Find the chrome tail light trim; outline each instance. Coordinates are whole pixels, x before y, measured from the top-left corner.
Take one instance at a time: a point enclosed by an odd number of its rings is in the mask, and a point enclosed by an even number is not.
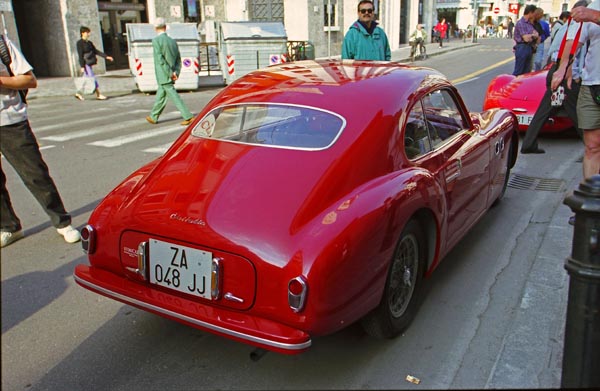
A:
[[[88,224],[81,229],[81,243],[84,253],[88,254],[92,254],[95,252],[96,238],[96,232],[92,226]]]
[[[137,268],[129,267],[124,268],[140,276],[143,280],[147,280],[146,269],[149,246],[149,243],[146,241],[139,243],[137,251],[137,257],[138,263]]]
[[[222,258],[215,257],[212,261],[211,280],[211,298],[214,300],[219,300],[221,293],[221,283],[222,277],[221,279],[222,269]]]
[[[296,313],[300,312],[304,309],[308,290],[308,286],[306,280],[303,276],[299,276],[289,281],[288,286],[288,302],[292,310]],[[296,282],[300,284],[301,288],[301,292],[297,294],[292,292],[291,285]]]

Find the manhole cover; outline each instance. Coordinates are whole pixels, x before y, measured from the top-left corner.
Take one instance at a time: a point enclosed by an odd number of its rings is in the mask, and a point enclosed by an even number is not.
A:
[[[561,179],[545,178],[532,177],[518,174],[513,174],[509,180],[508,186],[512,188],[524,190],[549,191],[558,192],[562,190],[565,184],[565,181]]]

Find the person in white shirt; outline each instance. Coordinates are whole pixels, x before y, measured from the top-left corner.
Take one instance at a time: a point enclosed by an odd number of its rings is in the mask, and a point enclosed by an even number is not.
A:
[[[27,105],[20,91],[38,86],[31,66],[14,44],[4,36],[0,36],[0,52],[7,54],[10,61],[8,68],[3,61],[0,61],[0,151],[5,159],[10,163],[27,187],[49,216],[58,233],[69,243],[80,241],[80,233],[71,226],[71,217],[65,210],[60,196],[53,180],[49,174],[48,168],[41,155],[38,144],[29,124],[27,113]],[[6,177],[0,165],[0,247],[4,247],[20,239],[24,236],[21,223],[12,206],[6,186]]]
[[[571,15],[574,20],[584,24],[578,42],[574,43],[575,36],[569,31],[559,69],[554,73],[551,86],[556,89],[564,76],[569,86],[572,82],[572,74],[571,67],[567,67],[568,54],[573,43],[580,47],[587,43],[586,51],[581,76],[582,81],[577,106],[577,111],[579,126],[583,130],[585,149],[583,161],[583,174],[584,180],[600,173],[600,104],[593,100],[595,95],[599,99],[600,79],[600,0],[595,0],[586,7],[577,7],[572,10]],[[575,224],[572,216],[568,223]]]
[[[569,87],[566,85],[566,81],[563,81],[563,87],[566,93],[566,97],[561,106],[552,106],[552,92],[551,83],[554,71],[558,68],[556,64],[551,67],[546,78],[546,91],[528,127],[521,146],[521,153],[525,154],[532,153],[545,153],[544,150],[538,147],[537,137],[542,128],[549,118],[557,114],[562,109],[572,121],[578,132],[581,136],[581,131],[578,124],[577,107],[578,98],[581,80],[581,65],[583,61],[584,50],[580,47],[575,54],[573,63],[571,67],[572,71],[573,81]],[[562,25],[556,34],[549,49],[551,62],[556,63],[561,43],[568,30],[576,32],[579,27],[579,23],[574,22]],[[573,8],[581,6],[587,6],[587,0],[580,0],[575,3]]]

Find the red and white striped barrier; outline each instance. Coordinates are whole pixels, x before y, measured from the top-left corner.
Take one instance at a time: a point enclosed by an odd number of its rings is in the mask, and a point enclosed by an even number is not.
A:
[[[233,55],[227,55],[226,59],[227,63],[227,67],[228,73],[229,75],[233,75],[235,71],[235,60]]]
[[[143,75],[142,66],[142,62],[140,59],[136,58],[135,61],[135,65],[136,71],[138,76],[142,76]]]

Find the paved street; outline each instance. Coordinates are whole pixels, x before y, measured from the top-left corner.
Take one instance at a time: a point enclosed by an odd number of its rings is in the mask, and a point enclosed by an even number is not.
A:
[[[4,159],[1,164],[7,175],[7,185],[24,226],[27,237],[2,250],[2,390],[16,390],[331,389],[406,389],[559,388],[568,279],[562,264],[570,252],[573,229],[566,223],[571,212],[561,201],[581,180],[581,141],[572,137],[544,137],[539,144],[548,152],[544,155],[520,155],[504,200],[489,211],[446,258],[428,282],[423,304],[413,324],[401,338],[382,341],[365,336],[356,324],[331,336],[316,337],[312,349],[297,357],[269,353],[256,362],[249,360],[250,347],[208,334],[96,295],[76,286],[71,275],[76,264],[87,262],[79,245],[65,244]],[[160,156],[183,130],[178,113],[170,103],[156,126],[144,121],[155,96],[138,93],[128,72],[118,71],[99,78],[108,101],[87,100],[81,103],[72,97],[71,78],[41,79],[38,91],[30,91],[30,121],[67,207],[73,213],[74,225],[81,229],[98,201],[136,168]],[[429,44],[430,59],[416,64],[436,68],[456,82],[470,111],[480,110],[486,86],[494,75],[512,72],[511,41],[499,39],[481,40],[477,45],[452,40],[442,51]],[[208,87],[181,95],[195,114],[222,88]],[[394,60],[406,60],[407,48],[394,52]],[[420,386],[406,381],[407,374],[421,379]]]

